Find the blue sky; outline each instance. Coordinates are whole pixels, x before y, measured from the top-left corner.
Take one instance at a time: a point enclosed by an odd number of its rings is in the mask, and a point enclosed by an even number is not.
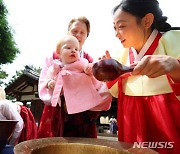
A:
[[[14,37],[18,47],[21,52],[17,57],[13,64],[7,65],[3,67],[7,70],[11,70],[8,73],[10,74],[9,78],[14,75],[16,70],[23,69],[25,65],[33,65],[37,67],[41,67],[44,61],[45,57],[51,53],[54,50],[56,43],[60,37],[66,35],[68,23],[72,17],[77,17],[83,15],[90,19],[91,25],[91,32],[84,46],[84,50],[88,52],[95,58],[97,58],[103,54],[108,49],[111,53],[115,52],[120,48],[119,41],[115,38],[114,33],[111,13],[112,9],[115,5],[119,3],[119,0],[99,0],[95,1],[91,0],[63,0],[65,1],[57,0],[4,0],[5,4],[6,4],[9,11],[8,19],[10,24],[14,30]],[[178,20],[179,16],[178,0],[173,0],[169,1],[163,0],[159,0],[162,9],[165,15],[169,17],[168,21],[174,26],[180,26],[180,20]]]

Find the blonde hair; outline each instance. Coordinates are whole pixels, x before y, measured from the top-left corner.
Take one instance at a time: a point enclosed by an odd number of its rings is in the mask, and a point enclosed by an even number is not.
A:
[[[0,88],[0,100],[4,100],[6,96],[5,90],[1,87]]]
[[[79,21],[85,23],[87,30],[87,38],[89,36],[90,30],[90,23],[88,19],[84,16],[81,16],[77,18],[73,18],[69,23],[68,27],[68,31],[70,31],[71,28],[73,23],[77,21]]]
[[[62,46],[67,40],[72,39],[77,40],[78,44],[79,43],[76,37],[75,37],[71,35],[67,35],[67,36],[61,38],[58,42],[56,46],[56,53],[59,54],[60,54],[60,51]]]

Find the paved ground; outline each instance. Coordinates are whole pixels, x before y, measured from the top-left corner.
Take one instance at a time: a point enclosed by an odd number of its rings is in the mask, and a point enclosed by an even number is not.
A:
[[[99,136],[96,138],[101,139],[109,140],[118,141],[117,137],[113,137],[105,136]]]
[[[118,141],[117,135],[112,135],[108,134],[98,133],[98,137],[96,138],[101,139],[109,140]]]

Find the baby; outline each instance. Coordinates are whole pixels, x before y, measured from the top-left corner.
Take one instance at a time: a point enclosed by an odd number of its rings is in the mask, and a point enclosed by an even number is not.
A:
[[[58,43],[56,49],[56,53],[60,59],[54,59],[52,66],[50,66],[47,72],[47,88],[52,96],[49,103],[53,106],[57,105],[58,102],[61,107],[60,94],[63,93],[65,98],[66,106],[68,114],[72,114],[82,112],[88,110],[98,111],[101,110],[108,110],[112,101],[112,97],[109,93],[107,88],[104,82],[101,82],[95,79],[92,73],[92,63],[89,63],[85,58],[80,58],[79,51],[79,43],[77,39],[73,36],[64,36]]]

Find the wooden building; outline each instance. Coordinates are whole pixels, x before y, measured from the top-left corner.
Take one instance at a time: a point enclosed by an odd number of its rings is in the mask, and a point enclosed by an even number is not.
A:
[[[44,103],[39,99],[38,92],[38,85],[39,75],[33,72],[32,70],[26,69],[23,74],[18,77],[15,81],[5,88],[6,94],[6,95],[14,97],[18,101],[23,102],[24,105],[28,107],[30,107],[30,109],[33,114],[36,121],[37,122],[39,122],[40,116],[41,116],[44,105]]]

